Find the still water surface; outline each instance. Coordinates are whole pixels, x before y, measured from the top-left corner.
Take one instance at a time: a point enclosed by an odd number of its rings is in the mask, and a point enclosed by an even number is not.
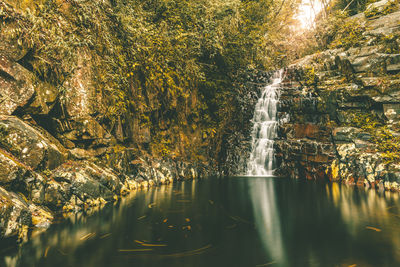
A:
[[[387,193],[381,195],[374,191],[363,191],[338,185],[319,184],[280,178],[231,177],[227,178],[212,178],[170,185],[137,192],[117,205],[107,207],[91,216],[77,215],[51,227],[48,231],[33,238],[18,250],[7,250],[0,253],[0,266],[72,266],[117,266],[176,267],[187,266],[216,267],[280,266],[400,266],[400,200],[398,194]]]

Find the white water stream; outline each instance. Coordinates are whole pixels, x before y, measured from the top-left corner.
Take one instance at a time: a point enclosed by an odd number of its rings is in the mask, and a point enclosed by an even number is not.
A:
[[[278,123],[277,116],[277,106],[280,94],[280,89],[283,76],[283,70],[275,73],[270,84],[264,87],[263,91],[256,105],[253,118],[252,143],[251,155],[247,163],[247,176],[272,176],[274,169],[274,140],[277,135],[277,127]],[[249,189],[250,195],[252,200],[255,222],[264,247],[275,261],[279,262],[283,266],[287,266],[287,261],[286,252],[283,245],[279,210],[276,205],[277,201],[275,195],[273,179],[255,178]]]
[[[252,148],[250,157],[247,166],[247,175],[254,176],[269,176],[273,175],[274,161],[274,140],[276,136],[277,126],[277,105],[279,98],[279,89],[282,81],[283,71],[282,69],[274,74],[272,82],[264,88],[263,92],[256,105],[253,119],[252,142]]]

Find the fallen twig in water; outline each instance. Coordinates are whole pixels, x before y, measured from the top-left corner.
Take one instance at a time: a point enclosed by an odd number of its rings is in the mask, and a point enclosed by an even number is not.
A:
[[[382,230],[378,228],[367,226],[366,229],[373,230],[377,232],[381,232]]]
[[[151,251],[154,249],[120,249],[117,251],[122,252],[142,252],[147,251]]]
[[[95,233],[89,233],[85,235],[80,238],[81,242],[82,241],[86,240],[95,236]]]
[[[133,240],[137,243],[143,246],[148,247],[164,247],[168,245],[165,244],[152,244],[146,243],[142,241],[138,240]]]
[[[50,246],[48,246],[45,250],[44,255],[45,259],[47,256],[48,252],[50,248]]]
[[[100,239],[103,239],[111,235],[111,233],[106,233],[108,234],[105,234],[101,236],[100,235]]]

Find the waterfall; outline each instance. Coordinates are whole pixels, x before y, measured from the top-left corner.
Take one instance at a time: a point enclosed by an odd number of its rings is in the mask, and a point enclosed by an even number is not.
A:
[[[277,124],[277,105],[279,97],[279,89],[282,81],[283,71],[282,69],[274,74],[272,82],[265,87],[255,107],[254,115],[252,120],[253,124],[252,137],[252,143],[251,154],[247,166],[247,175],[262,176],[270,176],[273,174],[274,162],[274,140],[276,136]]]

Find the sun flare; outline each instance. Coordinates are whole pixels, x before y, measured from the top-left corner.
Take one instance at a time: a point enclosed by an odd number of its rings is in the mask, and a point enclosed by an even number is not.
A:
[[[305,29],[310,28],[313,24],[316,16],[322,9],[322,4],[320,1],[316,0],[303,0],[299,8],[296,18],[298,20],[300,28]]]

